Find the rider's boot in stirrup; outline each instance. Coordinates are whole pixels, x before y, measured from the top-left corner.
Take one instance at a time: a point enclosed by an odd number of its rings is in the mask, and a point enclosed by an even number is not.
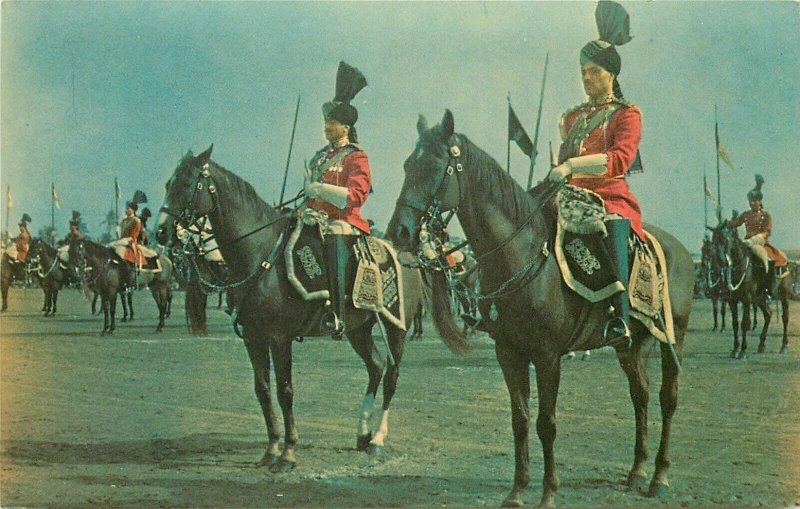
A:
[[[615,219],[605,223],[607,228],[608,236],[604,239],[604,243],[610,255],[616,277],[625,286],[625,291],[618,293],[611,297],[614,316],[606,322],[603,332],[606,343],[621,352],[631,347],[631,335],[629,327],[629,297],[627,289],[628,283],[628,239],[630,232],[630,221],[626,219]]]
[[[343,235],[328,235],[325,240],[326,255],[328,262],[328,275],[330,299],[331,303],[330,311],[323,316],[324,324],[334,340],[341,340],[345,330],[344,316],[345,300],[345,272],[347,260],[347,249]]]

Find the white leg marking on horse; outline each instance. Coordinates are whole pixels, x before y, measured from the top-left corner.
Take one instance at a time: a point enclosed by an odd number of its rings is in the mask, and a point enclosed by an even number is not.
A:
[[[364,398],[360,409],[358,415],[357,428],[358,436],[363,436],[369,434],[369,420],[372,412],[375,396],[372,394],[367,394]]]
[[[388,434],[388,418],[389,410],[384,410],[381,418],[380,425],[378,429],[375,433],[370,443],[382,447],[384,444],[384,440]]]

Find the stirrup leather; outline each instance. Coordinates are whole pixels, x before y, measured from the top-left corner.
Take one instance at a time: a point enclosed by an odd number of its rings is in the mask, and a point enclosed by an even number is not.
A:
[[[632,346],[632,342],[630,330],[627,323],[622,317],[615,316],[606,321],[603,332],[604,340],[606,344],[615,348],[628,349]],[[609,337],[609,329],[613,333],[613,337]],[[622,332],[617,332],[620,328]]]

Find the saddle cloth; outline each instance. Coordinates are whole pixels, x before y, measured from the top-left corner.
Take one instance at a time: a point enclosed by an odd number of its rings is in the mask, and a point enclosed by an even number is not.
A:
[[[400,277],[400,266],[396,253],[391,245],[380,239],[363,235],[357,237],[352,245],[353,256],[349,257],[346,273],[345,293],[352,296],[352,305],[357,308],[378,312],[396,327],[405,330],[402,281]],[[306,301],[329,299],[328,278],[328,268],[325,256],[324,239],[327,217],[316,214],[307,208],[295,224],[284,249],[288,280],[297,293]]]
[[[626,289],[614,275],[610,257],[602,240],[607,232],[602,220],[606,213],[601,199],[596,193],[567,185],[559,194],[556,201],[558,217],[554,247],[556,258],[565,284],[583,298],[593,303],[600,302]],[[664,254],[659,241],[646,231],[647,243],[633,242],[633,248],[629,252],[632,266],[628,284],[631,317],[641,322],[655,338],[662,342],[675,343]]]

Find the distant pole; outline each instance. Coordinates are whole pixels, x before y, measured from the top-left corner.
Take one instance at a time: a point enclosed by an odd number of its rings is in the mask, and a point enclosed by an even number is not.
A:
[[[706,172],[706,168],[704,163],[703,176],[703,188],[704,210],[704,226],[706,227],[708,226],[707,213],[707,208],[708,197],[706,191],[708,189],[707,185]]]
[[[118,180],[115,176],[114,183],[115,187],[114,191],[115,197],[115,229],[119,222],[119,200],[120,196]]]
[[[549,144],[549,155],[550,159],[549,163],[550,165],[550,169],[554,168],[557,164],[557,162],[554,157],[552,141],[550,139]]]
[[[540,124],[541,120],[543,101],[549,57],[549,52],[547,52],[544,67],[539,100],[539,104],[533,142],[533,148],[531,156],[529,173],[527,187],[529,190],[531,187],[536,158],[538,154],[538,147],[537,149]]]
[[[11,205],[9,198],[11,197],[10,192],[10,185],[7,185],[6,204],[5,230],[8,234],[9,224],[9,217],[10,213]]]
[[[718,224],[722,222],[722,212],[721,189],[720,166],[720,142],[718,130],[717,111],[717,107],[716,103],[714,108],[715,118],[715,134],[716,156],[717,189],[717,212]]]
[[[278,204],[281,205],[283,204],[284,197],[288,174],[295,135],[300,103],[301,99],[301,95],[299,93],[298,96],[295,113],[293,127],[290,140],[289,150],[288,154],[287,159],[280,198]]]
[[[506,136],[507,140],[507,173],[510,174],[510,152],[511,140],[508,138],[508,132]],[[507,100],[509,108],[508,109],[508,115],[510,115],[511,107],[511,95],[510,90],[507,95]],[[510,118],[509,121],[510,123]]]
[[[53,235],[55,231],[55,222],[54,218],[55,212],[55,191],[54,182],[51,182],[51,227],[50,238],[49,243],[53,246],[55,237]]]

